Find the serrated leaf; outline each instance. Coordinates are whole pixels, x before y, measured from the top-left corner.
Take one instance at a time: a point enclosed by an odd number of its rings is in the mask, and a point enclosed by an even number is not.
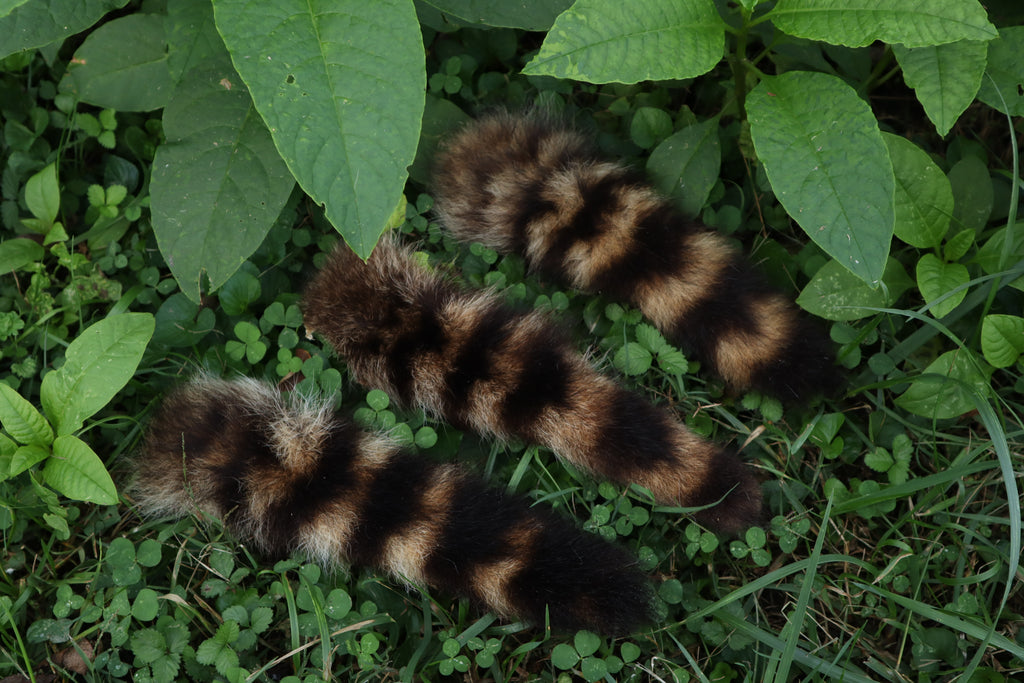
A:
[[[753,142],[777,198],[807,234],[833,258],[874,288],[879,284],[885,266],[894,224],[894,177],[888,152],[870,108],[845,82],[824,73],[789,72],[777,77],[766,78],[748,95],[747,108]]]
[[[28,179],[25,188],[25,197],[26,203],[31,213],[44,224],[48,227],[56,220],[59,211],[60,195],[56,169],[56,163],[51,163]]]
[[[659,353],[667,347],[667,342],[661,332],[651,325],[646,323],[642,323],[636,326],[635,331],[637,341],[649,351],[653,353]]]
[[[1018,316],[999,314],[989,314],[983,320],[981,335],[981,343],[983,355],[988,363],[997,368],[1011,367],[1024,351],[1024,318]]]
[[[712,0],[634,0],[626,4],[615,0],[577,0],[570,9],[559,15],[546,37],[540,51],[522,70],[526,75],[546,75],[595,83],[619,82],[634,83],[644,80],[659,80],[695,77],[708,71],[721,61],[724,53],[724,25]]]
[[[15,2],[8,7],[9,13],[0,15],[0,59],[19,51],[45,46],[82,31],[94,25],[104,14],[127,4],[128,0],[50,0],[46,2],[32,0],[25,2]]]
[[[303,189],[325,208],[326,216],[360,257],[368,257],[401,195],[418,142],[426,85],[422,39],[412,0],[338,0],[321,9],[300,0],[214,0],[216,23],[235,64],[287,165]]]
[[[890,453],[885,449],[879,447],[865,455],[864,460],[865,464],[874,471],[882,473],[887,472],[893,466],[894,461]]]
[[[28,401],[6,383],[0,381],[0,424],[7,433],[21,444],[47,446],[53,441],[53,430],[43,415]]]
[[[930,304],[944,295],[958,287],[967,283],[970,278],[966,266],[958,263],[946,263],[933,254],[922,255],[916,266],[916,276],[918,287],[926,302]],[[930,312],[936,318],[942,318],[956,307],[966,296],[966,287],[930,307]]]
[[[892,49],[902,70],[906,84],[915,90],[915,94],[940,136],[945,136],[962,113],[978,93],[986,66],[988,46],[985,42],[964,40],[942,45],[908,48],[902,45],[893,45]]]
[[[166,653],[167,649],[166,642],[163,635],[154,629],[150,628],[137,630],[131,637],[130,644],[130,648],[132,652],[138,659],[140,664],[149,664],[156,661]]]
[[[975,402],[972,396],[987,396],[990,390],[987,373],[979,370],[971,352],[965,349],[957,349],[943,354],[930,364],[905,392],[895,399],[895,404],[913,414],[932,419],[942,419],[955,417],[975,409]]]
[[[119,111],[149,111],[163,107],[169,100],[173,84],[167,64],[167,50],[164,37],[163,16],[158,14],[130,14],[110,21],[93,31],[76,51],[61,82],[61,88],[70,90],[84,102]]]
[[[942,171],[921,148],[904,138],[886,133],[882,133],[893,167],[895,182],[895,213],[894,234],[905,242],[919,248],[931,248],[938,245],[948,230],[954,206],[953,196],[949,181]]]
[[[883,277],[884,287],[873,289],[835,261],[829,261],[816,273],[797,298],[797,305],[816,316],[829,320],[844,321],[856,320],[876,313],[865,307],[881,308],[890,306],[912,283],[897,260],[890,259]]]
[[[984,78],[977,95],[978,99],[998,110],[1013,116],[1024,116],[1024,63],[1021,59],[1021,55],[1024,51],[1024,26],[1001,27],[998,39],[992,41],[988,44],[987,63],[987,70],[992,79]]]
[[[628,342],[620,348],[613,358],[613,364],[621,371],[628,376],[636,376],[645,373],[650,368],[652,361],[652,356],[650,352],[642,346],[634,342]]]
[[[656,189],[672,199],[684,214],[692,217],[699,214],[718,178],[721,162],[721,154],[717,119],[711,119],[702,123],[685,127],[664,140],[652,152],[646,166]]]
[[[776,27],[785,32],[798,37],[854,47],[864,47],[877,40],[914,47],[943,44],[960,40],[991,40],[997,36],[995,27],[989,22],[984,8],[975,0],[903,0],[897,3],[890,0],[780,0],[769,15]]]
[[[157,149],[151,186],[153,225],[158,244],[183,293],[198,303],[204,275],[212,292],[226,283],[245,260],[259,247],[291,193],[294,182],[242,82],[224,54],[223,60],[213,60],[210,68],[194,70],[185,75],[164,112],[164,130],[168,142]]]
[[[519,0],[515,2],[495,2],[491,0],[426,0],[429,5],[471,23],[497,27],[519,28],[532,31],[545,31],[550,28],[558,15],[572,4],[572,0]]]
[[[118,502],[117,490],[105,466],[96,453],[84,442],[74,436],[63,435],[57,437],[53,443],[53,453],[43,470],[43,477],[48,485],[69,498],[104,505],[112,505]]]
[[[6,274],[20,269],[27,265],[37,262],[45,256],[45,249],[36,241],[25,238],[14,238],[0,242],[0,274]]]
[[[688,370],[688,362],[684,354],[676,348],[667,347],[657,354],[657,359],[659,367],[669,374],[678,375],[685,374]]]
[[[101,320],[80,333],[65,350],[65,363],[60,369],[49,373],[44,377],[40,392],[43,409],[55,425],[59,435],[69,434],[80,428],[84,419],[92,415],[108,403],[131,378],[153,333],[155,324],[153,316],[147,313],[126,313]]]

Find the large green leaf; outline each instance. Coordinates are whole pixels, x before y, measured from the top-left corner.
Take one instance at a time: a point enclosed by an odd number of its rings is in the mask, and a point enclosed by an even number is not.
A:
[[[45,254],[44,248],[36,241],[25,238],[14,238],[0,242],[0,274],[5,275],[12,271],[18,270],[29,264],[34,263],[42,259]]]
[[[103,463],[94,451],[85,443],[75,436],[65,435],[56,437],[53,444],[53,453],[43,470],[43,476],[47,484],[59,492],[70,498],[105,505],[112,505],[119,502],[116,487]]]
[[[718,178],[721,161],[721,154],[717,119],[711,119],[705,122],[685,127],[658,144],[649,157],[646,168],[658,190],[667,196],[671,197],[686,215],[695,216],[699,213]]]
[[[977,95],[986,66],[988,50],[987,43],[967,40],[940,45],[910,48],[900,45],[893,45],[893,51],[902,69],[905,82],[913,88],[926,113],[940,135],[945,136],[961,114]]]
[[[955,417],[975,409],[975,403],[971,394],[985,396],[989,393],[988,375],[992,371],[980,369],[972,353],[966,349],[957,349],[943,354],[930,364],[905,392],[895,399],[895,404],[911,413],[932,419],[942,419]]]
[[[153,14],[131,14],[108,22],[93,32],[77,50],[61,83],[61,88],[68,88],[84,101],[102,107],[125,111],[149,111],[163,107],[167,103],[173,85],[167,63],[167,54],[162,16]]]
[[[933,254],[927,253],[920,258],[916,266],[916,277],[919,290],[927,303],[932,305],[929,312],[936,318],[942,318],[962,302],[967,293],[966,288],[960,289],[954,293],[946,296],[969,281],[969,274],[965,265],[958,263],[946,263]]]
[[[975,0],[780,0],[769,15],[776,27],[785,32],[799,37],[855,47],[866,46],[877,40],[913,47],[942,44],[962,40],[992,40],[997,34],[995,27],[989,22],[984,8]]]
[[[416,150],[424,104],[425,72],[422,39],[412,0],[335,0],[314,4],[300,0],[214,0],[215,20],[239,73],[248,86],[255,105],[270,130],[276,146],[302,188],[315,200],[324,204],[327,217],[358,255],[367,258],[400,198],[406,178],[406,167],[412,162]]]
[[[894,177],[888,152],[870,108],[847,84],[835,77],[820,73],[789,72],[777,77],[766,78],[751,91],[747,103],[752,139],[778,200],[809,236],[831,256],[871,286],[877,286],[884,270],[894,225]]]
[[[21,444],[47,446],[53,441],[53,432],[51,427],[44,417],[34,406],[11,387],[4,382],[0,382],[0,424],[7,433]]]
[[[194,68],[202,66],[212,66],[211,61],[216,61],[219,66],[220,59],[227,58],[226,49],[215,25],[212,5],[209,0],[175,0],[168,4],[164,23],[168,52],[168,65],[172,78],[176,83],[185,74]]]
[[[628,3],[617,0],[577,0],[572,7],[558,17],[545,39],[540,51],[524,68],[523,73],[602,83],[611,82],[634,83],[644,80],[658,80],[694,77],[709,71],[722,59],[724,51],[724,25],[712,0],[632,0]]]
[[[983,79],[978,94],[978,99],[999,110],[1014,116],[1024,116],[1024,61],[1021,57],[1024,52],[1024,26],[1014,26],[1000,29],[999,38],[988,44],[988,73],[992,77]]]
[[[154,317],[147,313],[126,313],[101,320],[84,330],[66,348],[64,365],[44,377],[41,385],[40,396],[43,408],[61,436],[81,428],[83,421],[108,403],[132,377],[154,329]]]
[[[211,59],[211,67],[193,70],[186,74],[164,112],[164,130],[167,141],[157,149],[151,187],[153,226],[160,249],[183,293],[198,303],[204,274],[212,291],[224,284],[251,253],[257,249],[276,220],[295,183],[274,145],[268,130],[254,108],[247,91],[225,54],[223,60]]]
[[[534,31],[545,31],[550,28],[558,15],[572,5],[572,0],[519,0],[515,2],[487,0],[424,0],[430,5],[444,12],[455,16],[468,22],[490,26],[518,28]]]
[[[43,47],[86,29],[94,24],[107,12],[124,6],[128,0],[32,0],[28,2],[15,1],[3,4],[6,11],[0,10],[0,59],[21,50]]]
[[[983,320],[981,338],[982,351],[985,358],[993,367],[1002,368],[1011,366],[1024,351],[1024,317],[1001,314],[989,314]]]
[[[895,217],[894,234],[902,240],[918,248],[931,248],[938,245],[948,230],[954,206],[953,195],[948,178],[923,150],[905,138],[883,132],[883,139],[887,146],[895,177]]]

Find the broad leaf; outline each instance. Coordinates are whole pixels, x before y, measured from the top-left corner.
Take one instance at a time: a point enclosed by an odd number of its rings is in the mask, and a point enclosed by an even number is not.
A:
[[[151,186],[153,225],[160,250],[184,293],[198,303],[204,275],[208,278],[211,291],[221,287],[261,243],[280,213],[295,183],[275,148],[269,132],[256,111],[246,89],[225,55],[218,65],[216,58],[210,68],[193,70],[186,74],[165,110],[163,120],[167,142],[157,149]]]
[[[167,51],[164,37],[163,16],[154,14],[131,14],[113,20],[101,26],[89,35],[76,52],[61,83],[61,89],[69,89],[84,101],[97,106],[122,111],[149,111],[163,107],[168,101],[173,85],[167,63]]]
[[[987,223],[994,204],[994,188],[989,170],[985,162],[973,155],[968,155],[957,162],[950,170],[948,176],[954,199],[954,209],[953,213],[954,225],[968,228],[980,233]]]
[[[619,82],[634,83],[644,80],[676,79],[694,77],[707,72],[722,60],[724,49],[724,25],[712,0],[633,0],[627,3],[616,0],[577,0],[569,10],[559,15],[546,37],[539,53],[526,66],[522,72],[532,75],[546,75],[595,83]]]
[[[103,463],[94,451],[85,443],[75,436],[63,435],[56,438],[53,444],[53,453],[43,470],[43,477],[48,485],[69,498],[105,505],[113,505],[119,501],[116,487]]]
[[[776,27],[785,32],[799,37],[855,47],[866,46],[877,40],[913,47],[943,44],[961,40],[991,40],[997,36],[995,27],[989,22],[984,8],[975,0],[821,0],[780,0],[769,15]]]
[[[747,108],[753,142],[777,198],[808,235],[832,257],[874,288],[879,284],[886,262],[894,224],[894,177],[888,152],[870,108],[841,79],[821,73],[789,72],[777,77],[766,78],[748,95]]]
[[[955,417],[975,409],[975,397],[986,396],[990,390],[988,379],[989,369],[986,373],[979,369],[977,363],[971,352],[965,349],[957,349],[943,354],[930,364],[905,392],[895,399],[895,404],[911,413],[932,419],[942,419]]]
[[[36,241],[25,238],[14,238],[0,242],[0,274],[4,274],[21,269],[25,266],[41,260],[45,254],[44,248]]]
[[[653,151],[647,162],[647,171],[652,177],[655,187],[666,196],[670,196],[685,215],[692,216],[699,214],[719,175],[721,156],[717,119],[711,119],[706,122],[685,127],[661,142]]]
[[[107,12],[124,6],[128,0],[37,0],[21,2],[7,2],[7,12],[0,12],[0,59],[19,51],[45,46],[82,31],[93,25]]]
[[[41,413],[28,401],[6,383],[0,381],[0,424],[6,432],[18,442],[25,445],[36,445],[45,446],[50,444],[53,439],[53,431],[50,425]]]
[[[59,210],[60,194],[55,163],[51,163],[28,179],[25,188],[25,199],[30,212],[44,224],[48,227],[56,220]]]
[[[998,314],[986,315],[983,321],[981,335],[982,352],[986,360],[993,366],[997,368],[1011,367],[1024,351],[1024,318],[1018,316]]]
[[[214,23],[213,9],[210,0],[175,0],[167,5],[167,12],[164,22],[168,54],[168,65],[172,78],[176,82],[180,81],[183,75],[195,68],[203,66],[212,67],[211,61],[219,65],[220,61],[226,58],[227,52]]]
[[[910,48],[900,45],[893,45],[893,51],[902,69],[905,83],[914,89],[917,98],[940,135],[945,136],[962,113],[978,93],[986,66],[988,50],[987,44],[979,41],[958,41],[941,45]]]
[[[154,317],[147,313],[126,313],[101,320],[83,331],[66,349],[64,366],[44,376],[40,391],[43,408],[62,436],[81,428],[84,419],[92,415],[108,403],[132,377],[154,329]]]
[[[990,106],[1013,116],[1024,116],[1024,60],[1020,59],[1024,51],[1024,26],[1014,26],[1000,29],[999,38],[988,44],[988,72],[991,78],[983,78],[977,98]]]
[[[928,304],[935,302],[929,309],[934,318],[942,318],[962,302],[967,293],[966,288],[960,289],[951,295],[936,301],[969,281],[969,275],[966,266],[958,263],[946,263],[933,254],[922,255],[916,266],[916,277],[919,290]]]
[[[572,5],[572,0],[519,0],[515,2],[496,2],[492,0],[424,0],[429,4],[441,11],[455,16],[468,22],[490,26],[518,28],[533,31],[545,31],[550,28],[558,15]]]
[[[942,171],[923,150],[905,138],[883,133],[893,167],[895,182],[895,235],[905,242],[919,248],[931,248],[938,245],[948,230],[954,206],[953,196],[949,181]]]
[[[805,310],[821,318],[836,321],[849,321],[866,317],[876,312],[867,308],[882,308],[891,306],[902,293],[913,284],[897,260],[889,259],[883,278],[883,287],[873,288],[834,261],[829,261],[816,273],[797,299],[797,304]]]
[[[11,457],[8,464],[8,470],[5,476],[12,477],[16,476],[27,469],[49,457],[51,453],[50,448],[39,445],[28,445],[19,447]]]
[[[239,73],[248,86],[257,110],[267,124],[276,146],[301,187],[316,201],[324,204],[327,217],[358,255],[367,258],[400,198],[418,140],[426,86],[422,39],[412,0],[340,0],[314,5],[298,0],[214,0],[215,20]]]

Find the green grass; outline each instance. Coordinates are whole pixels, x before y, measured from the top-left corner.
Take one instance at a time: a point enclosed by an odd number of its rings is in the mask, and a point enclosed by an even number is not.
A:
[[[0,278],[0,380],[39,407],[42,377],[63,364],[65,348],[89,325],[119,311],[153,313],[156,330],[134,376],[114,400],[76,432],[97,453],[120,485],[154,402],[171,386],[199,368],[280,380],[293,375],[333,396],[365,426],[392,430],[426,458],[460,459],[498,486],[517,491],[631,550],[657,586],[659,621],[649,630],[613,642],[590,633],[550,634],[542,626],[504,622],[450,597],[359,570],[326,571],[300,558],[262,558],[230,538],[213,519],[142,520],[124,495],[118,505],[96,505],[60,496],[44,475],[45,460],[10,475],[18,444],[0,438],[0,520],[4,571],[0,575],[0,675],[41,682],[52,673],[87,681],[412,680],[941,681],[1011,681],[1024,676],[1020,487],[1024,382],[1020,357],[997,369],[983,350],[982,325],[988,314],[1022,315],[1021,294],[1011,283],[1023,273],[1016,140],[1020,122],[974,104],[947,139],[938,137],[903,85],[891,83],[869,100],[880,120],[927,151],[945,176],[965,157],[983,161],[995,201],[957,262],[968,268],[962,304],[937,321],[916,284],[915,267],[925,253],[949,255],[950,243],[922,250],[894,240],[891,255],[904,275],[885,279],[895,296],[862,303],[865,315],[827,322],[850,381],[846,397],[788,409],[759,395],[733,397],[655,334],[639,313],[612,301],[559,289],[528,275],[520,259],[453,243],[431,220],[431,199],[415,166],[401,232],[471,286],[495,286],[516,306],[543,308],[567,327],[598,366],[659,403],[669,404],[697,432],[738,446],[764,479],[766,523],[735,538],[718,537],[695,524],[679,509],[655,505],[641,491],[590,480],[530,443],[496,444],[392,405],[387,396],[352,384],[343,363],[304,333],[296,305],[300,288],[338,237],[317,206],[296,189],[259,247],[225,285],[198,305],[183,294],[160,253],[150,220],[148,185],[154,150],[163,142],[160,113],[113,112],[70,100],[57,84],[70,54],[8,56],[0,71],[3,240],[28,235],[39,248],[0,252],[9,271]],[[428,32],[428,91],[465,110],[538,101],[580,122],[609,154],[639,165],[673,131],[723,112],[721,168],[700,215],[753,253],[773,282],[797,296],[827,261],[778,205],[756,161],[740,152],[750,143],[719,70],[688,84],[588,85],[518,74],[536,44],[529,33],[464,29],[451,33]],[[29,179],[56,161],[58,214],[27,197]],[[830,57],[851,80],[865,52],[832,52]],[[950,351],[960,354],[951,379],[927,376]]]

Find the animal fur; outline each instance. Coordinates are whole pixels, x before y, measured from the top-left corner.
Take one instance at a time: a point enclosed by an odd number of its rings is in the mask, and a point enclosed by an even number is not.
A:
[[[830,344],[820,330],[768,284],[722,236],[682,216],[636,172],[621,164],[604,160],[581,134],[540,115],[518,116],[500,112],[468,125],[443,148],[437,161],[432,190],[441,222],[460,240],[479,242],[503,253],[520,253],[537,273],[585,292],[605,294],[638,307],[667,337],[711,367],[733,391],[753,388],[791,403],[835,390],[838,383]]]
[[[384,570],[397,577],[470,598],[491,611],[543,624],[548,610],[553,627],[569,630],[584,628],[614,635],[632,632],[651,619],[651,597],[646,579],[626,552],[521,499],[493,489],[455,464],[441,464],[402,451],[389,437],[364,432],[315,401],[285,400],[275,388],[251,379],[223,380],[201,377],[172,392],[153,419],[137,461],[133,492],[142,510],[149,515],[186,515],[199,510],[224,521],[238,537],[273,557],[299,550],[323,564],[351,564]]]
[[[595,370],[576,351],[566,336],[542,313],[513,311],[490,291],[467,291],[432,271],[391,238],[384,237],[366,264],[341,243],[308,287],[301,302],[305,327],[325,337],[336,349],[360,384],[381,389],[407,406],[417,406],[457,426],[502,439],[517,438],[546,446],[570,463],[607,480],[644,485],[661,503],[691,507],[712,505],[696,515],[701,522],[720,530],[737,531],[757,522],[761,508],[759,484],[735,453],[694,434],[667,409],[655,406]]]

